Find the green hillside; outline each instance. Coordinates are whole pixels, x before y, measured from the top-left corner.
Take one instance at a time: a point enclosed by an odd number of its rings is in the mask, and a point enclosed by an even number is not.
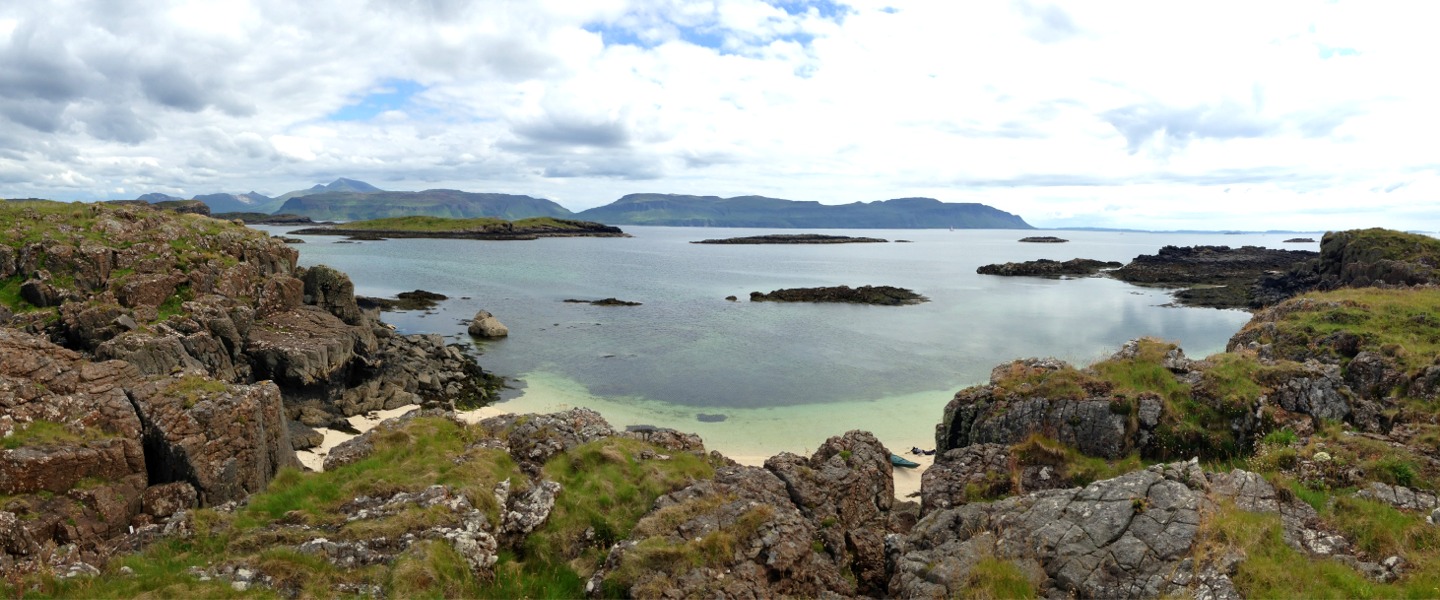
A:
[[[521,195],[490,193],[474,193],[443,189],[416,192],[387,191],[367,193],[347,192],[327,192],[292,198],[286,201],[277,212],[302,215],[317,220],[353,221],[406,216],[427,216],[453,218],[467,218],[489,217],[512,220],[534,217],[571,217],[570,211],[552,201]]]

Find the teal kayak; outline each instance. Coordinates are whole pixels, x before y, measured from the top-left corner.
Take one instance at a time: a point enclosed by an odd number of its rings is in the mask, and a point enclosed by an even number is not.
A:
[[[908,468],[915,468],[920,466],[920,464],[909,460],[895,454],[891,454],[890,460],[893,466]]]

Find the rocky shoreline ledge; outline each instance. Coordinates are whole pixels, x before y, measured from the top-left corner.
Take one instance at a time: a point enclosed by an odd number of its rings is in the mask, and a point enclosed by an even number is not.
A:
[[[1326,287],[1258,312],[1222,353],[1196,361],[1163,340],[1139,339],[1089,367],[1035,357],[998,365],[986,383],[960,390],[937,416],[935,463],[923,474],[917,503],[896,498],[889,448],[863,430],[835,435],[809,455],[782,453],[749,467],[707,450],[697,436],[660,428],[619,432],[594,411],[459,418],[487,381],[470,356],[432,336],[397,336],[357,306],[349,280],[331,268],[296,268],[293,248],[227,222],[142,208],[29,203],[0,207],[0,407],[0,591],[12,596],[102,597],[238,595],[415,597],[1312,597],[1426,597],[1440,586],[1440,442],[1439,288],[1415,280],[1432,277],[1440,242],[1380,230],[1326,235],[1319,260],[1276,279],[1276,290]],[[294,450],[314,439],[306,424],[411,404],[420,406],[328,449],[321,473],[299,470]]]

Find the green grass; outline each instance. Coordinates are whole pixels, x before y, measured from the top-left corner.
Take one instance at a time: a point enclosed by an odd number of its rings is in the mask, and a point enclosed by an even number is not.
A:
[[[1050,465],[1058,470],[1061,477],[1070,480],[1073,485],[1084,486],[1092,482],[1111,478],[1145,468],[1148,464],[1141,459],[1138,453],[1132,453],[1122,458],[1111,460],[1084,455],[1079,450],[1039,434],[1033,434],[1024,441],[1011,447],[1011,452],[1016,458],[1015,468],[1033,465]],[[1018,477],[1018,473],[1012,473],[1012,477]]]
[[[167,320],[172,316],[183,313],[183,303],[193,299],[194,294],[188,284],[182,284],[177,290],[158,306],[157,311],[158,313],[157,320],[162,321]]]
[[[1415,289],[1348,288],[1302,296],[1312,302],[1308,305],[1292,300],[1289,306],[1296,308],[1275,323],[1275,333],[1261,337],[1261,343],[1273,343],[1280,355],[1297,357],[1309,354],[1327,354],[1338,359],[1349,359],[1334,348],[1318,345],[1318,341],[1332,334],[1347,333],[1358,337],[1360,344],[1355,350],[1377,352],[1388,356],[1410,375],[1432,364],[1440,348],[1440,289]]]
[[[14,311],[34,310],[36,308],[23,300],[20,294],[20,289],[26,278],[21,275],[17,275],[1,280],[0,281],[0,303]]]
[[[1031,599],[1038,597],[1036,586],[1028,579],[1017,564],[991,556],[982,559],[974,565],[963,584],[960,597],[982,600]]]
[[[632,529],[659,496],[679,489],[697,480],[713,477],[713,467],[702,458],[688,453],[671,453],[668,460],[642,460],[637,457],[642,451],[665,452],[641,441],[625,438],[609,438],[581,446],[548,462],[543,469],[544,477],[559,482],[565,490],[558,498],[550,519],[526,540],[525,557],[550,557],[551,561],[568,562],[581,566],[585,575],[600,565],[612,544],[629,536]],[[586,529],[593,531],[593,540],[585,540]]]
[[[1208,515],[1202,524],[1199,555],[1213,558],[1234,550],[1242,551],[1247,558],[1239,564],[1234,580],[1243,597],[1262,598],[1434,598],[1440,595],[1440,529],[1426,523],[1421,515],[1407,514],[1382,504],[1346,496],[1337,496],[1333,501],[1305,499],[1318,507],[1322,520],[1354,542],[1357,549],[1375,562],[1391,555],[1402,555],[1408,562],[1403,578],[1391,584],[1376,583],[1340,562],[1306,555],[1285,544],[1279,515],[1246,512],[1227,505]]]
[[[11,435],[0,439],[0,446],[7,450],[29,447],[60,445],[73,445],[96,440],[111,438],[115,435],[96,428],[87,428],[79,433],[73,432],[63,424],[46,420],[36,420],[27,424],[23,424],[15,429]]]
[[[170,382],[167,386],[165,391],[166,395],[180,398],[186,408],[192,408],[202,399],[227,391],[230,387],[224,382],[212,379],[206,376],[194,375],[186,375]]]

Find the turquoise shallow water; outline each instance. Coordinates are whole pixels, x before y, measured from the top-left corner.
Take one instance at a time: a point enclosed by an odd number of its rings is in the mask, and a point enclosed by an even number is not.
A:
[[[943,405],[958,388],[985,381],[992,366],[1022,356],[1054,356],[1084,364],[1108,355],[1128,340],[1145,334],[1179,342],[1192,357],[1217,352],[1250,315],[1244,312],[1172,307],[1167,293],[1107,279],[1054,280],[977,276],[975,267],[994,262],[1080,257],[1124,261],[1167,245],[1222,244],[1314,249],[1316,244],[1280,244],[1288,235],[1251,235],[1060,232],[1068,244],[1023,244],[1015,240],[1035,232],[980,230],[821,231],[914,241],[910,243],[785,246],[694,245],[692,240],[776,232],[771,230],[628,227],[629,239],[580,238],[511,242],[422,239],[336,244],[337,238],[311,236],[299,247],[302,265],[327,264],[349,273],[361,295],[389,296],[423,288],[452,297],[431,313],[389,313],[385,319],[407,332],[434,332],[469,343],[462,320],[488,309],[511,329],[507,340],[480,343],[486,370],[519,379],[526,388],[509,402],[518,410],[543,410],[576,405],[595,406],[616,424],[649,423],[702,433],[710,445],[735,452],[812,448],[826,437],[851,428],[886,429],[926,447]],[[900,307],[747,302],[750,291],[843,284],[906,286],[931,298],[927,304]],[[604,307],[565,303],[563,299],[607,297],[642,302],[639,307]],[[699,423],[700,413],[726,415],[724,423]]]

